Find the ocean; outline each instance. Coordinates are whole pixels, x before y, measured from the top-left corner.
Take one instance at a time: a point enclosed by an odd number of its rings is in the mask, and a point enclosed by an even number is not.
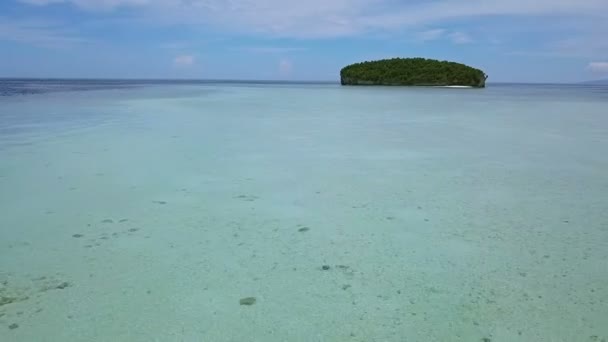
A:
[[[0,341],[536,341],[604,341],[608,340],[608,86],[572,85],[491,84],[484,89],[345,87],[332,83],[64,80],[4,80],[0,80]]]

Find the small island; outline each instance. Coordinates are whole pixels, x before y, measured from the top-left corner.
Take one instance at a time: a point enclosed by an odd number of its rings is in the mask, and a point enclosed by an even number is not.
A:
[[[421,58],[394,58],[353,64],[343,68],[340,73],[342,85],[371,85],[394,86],[443,86],[484,88],[487,76],[483,71],[460,63]]]

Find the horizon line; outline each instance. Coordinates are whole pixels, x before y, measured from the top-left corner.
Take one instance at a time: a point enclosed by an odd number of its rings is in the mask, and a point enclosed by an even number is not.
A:
[[[6,77],[0,76],[0,81],[25,81],[29,80],[34,81],[132,81],[136,82],[140,81],[151,82],[197,82],[240,83],[244,82],[253,83],[281,83],[330,84],[340,84],[340,80],[298,80],[276,79],[215,79],[211,78],[207,79],[203,78],[118,78],[96,77]],[[605,81],[603,80],[587,80],[589,81],[569,82],[536,82],[514,81],[501,81],[487,82],[487,84],[511,84],[550,85],[577,85]]]

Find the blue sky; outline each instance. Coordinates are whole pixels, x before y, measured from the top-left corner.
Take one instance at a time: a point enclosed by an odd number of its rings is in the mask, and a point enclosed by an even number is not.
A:
[[[0,77],[173,78],[321,80],[337,80],[340,68],[353,62],[390,57],[422,57],[453,60],[481,68],[489,74],[490,81],[513,82],[572,82],[608,78],[608,0],[256,0],[0,0]]]

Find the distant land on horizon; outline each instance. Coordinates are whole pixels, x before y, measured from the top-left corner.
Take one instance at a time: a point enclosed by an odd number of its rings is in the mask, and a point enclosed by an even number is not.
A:
[[[582,82],[582,84],[602,85],[608,85],[608,79],[601,79],[599,80],[595,80]]]

